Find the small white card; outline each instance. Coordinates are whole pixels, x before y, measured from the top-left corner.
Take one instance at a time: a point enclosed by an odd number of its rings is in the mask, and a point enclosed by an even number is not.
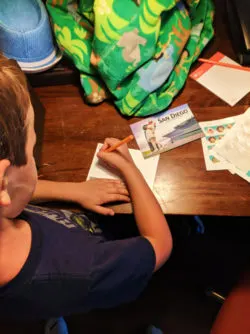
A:
[[[148,159],[144,159],[140,151],[133,149],[128,149],[137,167],[141,172],[150,188],[153,189],[154,182],[157,170],[158,163],[160,155],[158,155],[151,157]],[[94,178],[122,179],[117,170],[108,167],[100,162],[97,156],[97,152],[98,153],[103,144],[98,143],[92,162],[87,178],[87,180]]]
[[[247,94],[250,92],[250,72],[245,71],[241,70],[214,65],[204,63],[197,69],[191,73],[190,77],[198,82],[219,97],[226,102],[231,106],[233,106],[239,101]],[[232,64],[236,65],[240,65],[228,57],[219,52],[218,51],[215,55],[210,58],[210,60]]]

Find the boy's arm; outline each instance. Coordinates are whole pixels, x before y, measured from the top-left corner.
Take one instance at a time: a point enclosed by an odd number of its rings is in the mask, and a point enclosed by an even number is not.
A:
[[[38,180],[37,183],[35,190],[32,197],[32,202],[44,202],[57,200],[70,201],[72,200],[69,198],[70,194],[66,191],[68,182],[58,182],[43,180]]]
[[[103,147],[98,154],[99,158],[112,166],[115,166],[122,174],[126,182],[130,195],[137,226],[141,235],[150,241],[155,253],[156,259],[155,271],[159,269],[167,260],[171,253],[172,249],[172,237],[166,220],[160,206],[151,190],[148,186],[142,175],[135,165],[127,149],[126,145],[123,145],[113,152],[108,153],[104,151],[110,146],[112,146],[118,141],[115,139],[110,138],[106,139]]]
[[[148,186],[139,170],[138,170],[134,164],[129,164],[125,166],[122,172],[127,184],[133,205],[133,209],[137,225],[141,235],[148,239],[152,245],[154,249],[156,257],[156,262],[155,271],[159,269],[167,260],[171,253],[172,249],[172,237],[166,220],[163,214],[160,206],[151,190]]]
[[[102,205],[109,202],[121,201],[128,202],[130,201],[128,192],[124,184],[120,180],[100,179],[95,179],[83,182],[58,182],[43,180],[38,180],[37,185],[32,198],[32,202],[65,201],[74,202],[88,209],[104,215],[114,215],[114,211],[112,209],[104,207]]]

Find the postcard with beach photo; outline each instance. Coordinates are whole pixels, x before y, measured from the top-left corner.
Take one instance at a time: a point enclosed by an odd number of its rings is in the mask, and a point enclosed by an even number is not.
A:
[[[141,152],[144,158],[146,158],[172,149],[197,139],[203,137],[203,133],[191,110],[187,104],[185,104],[180,106],[160,113],[144,119],[141,121],[131,124],[130,126]]]

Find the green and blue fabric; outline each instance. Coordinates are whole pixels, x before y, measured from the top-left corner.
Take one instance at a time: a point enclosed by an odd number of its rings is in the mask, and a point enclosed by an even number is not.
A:
[[[57,42],[66,55],[70,57],[80,72],[81,84],[90,103],[99,103],[110,96],[122,114],[129,116],[146,116],[163,110],[170,105],[173,99],[184,85],[191,66],[213,35],[213,5],[211,0],[125,0],[47,0],[47,7],[51,16]]]

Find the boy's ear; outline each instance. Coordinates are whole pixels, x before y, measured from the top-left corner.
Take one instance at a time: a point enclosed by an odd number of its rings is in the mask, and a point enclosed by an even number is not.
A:
[[[8,182],[7,176],[5,176],[6,174],[7,168],[9,167],[10,163],[10,161],[5,159],[4,160],[0,160],[0,207],[7,206],[11,204],[10,196],[9,196],[7,188]]]

